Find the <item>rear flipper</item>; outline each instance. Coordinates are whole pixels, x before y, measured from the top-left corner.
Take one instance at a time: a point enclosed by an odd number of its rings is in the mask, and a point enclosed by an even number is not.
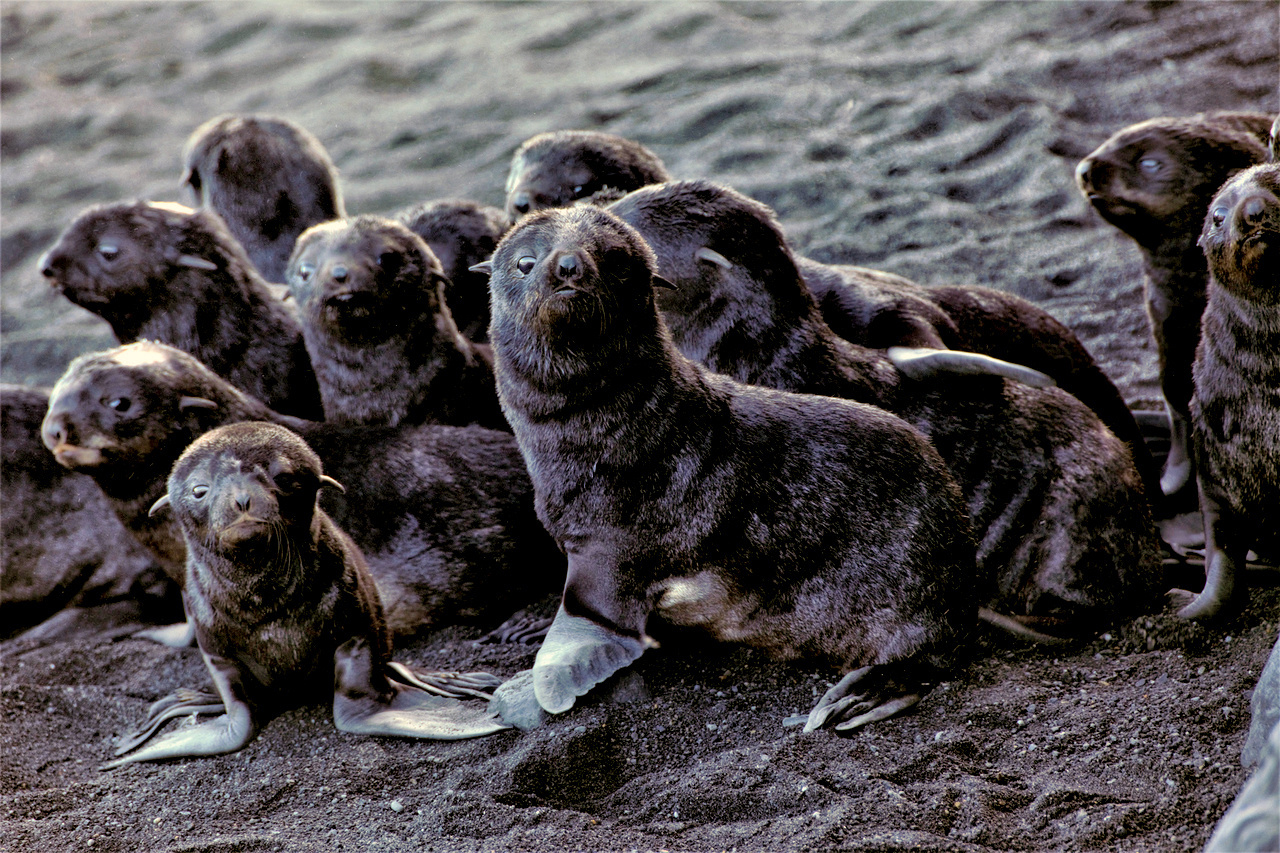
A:
[[[401,665],[395,665],[387,672],[376,672],[372,647],[364,640],[354,637],[335,650],[335,687],[333,710],[335,724],[339,730],[357,734],[396,736],[443,740],[459,740],[484,736],[510,728],[485,707],[430,693],[431,684]],[[443,675],[468,680],[477,673],[466,676],[435,673],[432,678]],[[473,688],[466,688],[486,698],[484,694]],[[407,675],[410,681],[400,681]]]
[[[588,618],[568,614],[562,603],[536,656],[533,671],[534,691],[539,705],[549,713],[562,713],[572,707],[577,698],[621,669],[638,659],[652,642],[618,632]]]
[[[886,355],[902,375],[917,380],[932,378],[942,374],[979,375],[992,375],[1014,380],[1033,387],[1051,387],[1056,385],[1055,380],[1043,372],[1021,365],[978,353],[953,350],[895,346],[886,349]]]
[[[805,733],[829,726],[838,731],[849,731],[870,723],[892,717],[917,704],[922,697],[917,684],[909,687],[887,671],[900,671],[899,666],[887,665],[862,667],[847,674],[834,686],[825,693],[810,713],[804,727]]]
[[[545,638],[553,619],[545,618],[513,617],[474,642],[478,645],[497,643],[508,643],[531,644]]]
[[[195,626],[189,619],[183,622],[140,630],[133,634],[134,638],[145,639],[170,647],[181,648],[195,645]]]
[[[1180,606],[1177,615],[1185,619],[1211,619],[1238,609],[1245,597],[1243,577],[1237,568],[1245,563],[1247,548],[1239,544],[1244,538],[1239,525],[1231,513],[1200,483],[1199,488],[1205,535],[1205,586],[1199,594],[1179,589],[1170,590],[1168,594],[1174,603]]]
[[[486,672],[459,673],[455,672],[414,670],[402,664],[393,661],[389,663],[388,678],[397,683],[413,687],[444,698],[461,699],[469,697],[487,700],[492,698],[492,690],[503,683],[502,679]]]
[[[119,756],[134,749],[152,738],[167,721],[181,717],[195,717],[202,714],[219,714],[225,712],[225,708],[218,696],[208,689],[179,688],[178,690],[152,704],[142,722],[118,738],[115,755]]]

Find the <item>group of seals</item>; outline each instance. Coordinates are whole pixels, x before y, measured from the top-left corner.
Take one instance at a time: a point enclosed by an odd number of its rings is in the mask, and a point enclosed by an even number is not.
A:
[[[1193,391],[1192,365],[1200,335],[1200,319],[1205,307],[1207,270],[1203,253],[1197,243],[1205,213],[1215,192],[1233,173],[1266,161],[1272,117],[1256,113],[1220,112],[1184,117],[1153,118],[1121,129],[1080,162],[1075,173],[1080,190],[1101,217],[1133,239],[1141,251],[1144,269],[1146,306],[1157,348],[1161,388],[1170,420],[1171,446],[1161,483],[1164,494],[1175,495],[1191,481],[1192,461],[1188,451],[1190,402]]]
[[[896,713],[916,702],[933,674],[950,666],[975,620],[973,546],[962,498],[937,452],[919,432],[888,412],[851,402],[751,387],[712,373],[678,353],[657,312],[653,290],[663,286],[652,252],[632,228],[602,209],[586,207],[532,213],[507,234],[491,262],[492,333],[499,394],[533,480],[539,518],[569,555],[569,572],[560,609],[535,660],[531,681],[538,706],[554,714],[651,647],[649,616],[657,614],[672,624],[701,626],[719,639],[746,642],[782,658],[819,657],[851,673],[816,706],[807,725],[852,728]]]
[[[331,693],[335,726],[351,733],[450,739],[484,736],[507,728],[484,709],[458,702],[454,684],[470,695],[498,683],[491,677],[434,674],[445,689],[438,691],[422,675],[391,661],[391,644],[374,586],[358,548],[316,504],[321,486],[342,488],[323,472],[319,458],[298,436],[276,424],[250,422],[221,427],[197,439],[180,456],[151,514],[170,506],[182,529],[187,555],[184,603],[195,627],[196,641],[216,692],[182,690],[156,703],[138,731],[124,737],[107,769],[134,762],[233,752],[248,744],[270,713]],[[137,750],[169,718],[221,711],[220,717],[196,726],[184,726]]]
[[[355,538],[369,564],[392,631],[403,635],[458,622],[495,624],[511,612],[561,587],[565,562],[533,513],[532,487],[511,434],[474,427],[426,426],[394,428],[306,422],[278,414],[234,387],[185,352],[161,344],[140,342],[76,358],[53,389],[43,427],[44,442],[62,465],[93,476],[128,529],[152,551],[177,581],[185,576],[186,550],[170,515],[148,516],[149,506],[165,492],[165,481],[180,453],[195,439],[218,426],[249,420],[276,422],[300,434],[319,455],[328,471],[346,485],[346,495],[325,493],[322,500],[329,515]]]
[[[216,215],[175,204],[138,201],[95,206],[81,213],[40,261],[41,273],[64,297],[106,319],[120,343],[146,339],[164,342],[185,350],[242,389],[284,413],[312,419],[323,417],[320,394],[298,323],[286,306],[272,293],[236,239]]]
[[[497,401],[491,367],[482,349],[459,333],[445,296],[448,283],[438,259],[423,240],[400,222],[370,214],[313,226],[299,237],[287,273],[289,292],[297,306],[306,346],[319,384],[326,420],[354,424],[478,423],[491,428],[507,428]]]
[[[907,377],[882,351],[854,345],[832,333],[822,319],[770,208],[731,190],[702,180],[656,184],[631,193],[608,208],[635,228],[655,252],[659,273],[676,287],[659,293],[657,302],[677,347],[687,356],[740,381],[785,390],[850,399],[884,408],[916,426],[934,442],[965,496],[978,543],[977,556],[982,602],[999,612],[1058,631],[1089,634],[1151,602],[1159,578],[1158,543],[1144,490],[1127,448],[1080,401],[1056,388],[1036,388],[991,376]]]

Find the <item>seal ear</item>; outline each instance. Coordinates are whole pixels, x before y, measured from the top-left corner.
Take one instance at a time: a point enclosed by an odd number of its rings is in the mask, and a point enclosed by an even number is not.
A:
[[[337,480],[327,475],[322,475],[320,479],[322,485],[326,485],[334,487],[341,493],[345,494],[345,487]]]
[[[206,398],[201,397],[187,396],[185,395],[180,398],[179,405],[180,410],[184,410],[192,408],[207,409],[216,409],[219,407],[217,403]]]
[[[493,271],[492,261],[485,261],[471,266],[468,269],[473,272],[480,273],[491,276]]]
[[[173,261],[176,265],[181,266],[209,271],[215,271],[219,268],[216,264],[203,258],[188,254],[181,254]]]
[[[153,517],[162,509],[170,505],[170,496],[167,492],[155,502],[150,508],[148,512],[148,517]]]
[[[705,246],[697,250],[694,254],[695,259],[709,262],[717,265],[727,270],[732,270],[733,264],[721,254]]]
[[[677,286],[668,280],[658,275],[652,275],[652,287],[671,290],[678,290]]]

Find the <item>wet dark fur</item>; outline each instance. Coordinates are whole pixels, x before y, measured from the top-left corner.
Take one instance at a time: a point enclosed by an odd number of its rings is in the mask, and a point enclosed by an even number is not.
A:
[[[398,634],[455,622],[493,623],[562,584],[564,562],[532,512],[532,488],[511,435],[475,427],[359,427],[307,422],[279,415],[231,386],[186,354],[160,344],[141,343],[75,359],[55,388],[45,436],[62,429],[74,442],[107,444],[102,465],[90,470],[126,525],[172,562],[186,565],[180,535],[168,513],[148,518],[147,508],[165,492],[165,479],[178,455],[196,437],[218,426],[250,419],[280,423],[299,433],[321,456],[328,472],[346,486],[346,495],[327,490],[321,502],[336,522],[353,535],[371,567],[390,624]],[[181,406],[184,396],[216,402],[216,408]],[[125,412],[108,404],[121,398],[131,401]]]
[[[122,526],[91,477],[60,467],[41,443],[41,424],[49,401],[49,391],[14,385],[0,385],[0,493],[3,497],[0,554],[0,640],[34,626],[66,606],[87,606],[127,598],[157,602],[164,597],[166,584],[154,561]]]
[[[1078,164],[1076,175],[1080,190],[1103,218],[1133,239],[1141,250],[1145,275],[1147,309],[1157,347],[1162,391],[1171,415],[1186,424],[1192,392],[1191,368],[1200,334],[1200,317],[1204,310],[1207,267],[1197,243],[1206,209],[1215,192],[1232,174],[1267,159],[1271,116],[1251,113],[1206,113],[1188,117],[1156,118],[1121,129]]]
[[[1243,569],[1245,552],[1250,548],[1270,556],[1280,556],[1280,377],[1280,166],[1263,164],[1237,176],[1221,189],[1209,206],[1201,240],[1210,270],[1207,305],[1202,321],[1202,337],[1194,368],[1195,392],[1192,402],[1193,432],[1200,486],[1219,513],[1217,541]]]
[[[135,201],[87,208],[68,228],[41,261],[41,273],[69,300],[104,318],[122,344],[142,339],[162,341],[191,353],[241,389],[285,413],[319,419],[322,415],[320,395],[298,324],[286,306],[272,294],[240,246],[215,213]],[[192,259],[217,266],[213,271],[188,265]],[[105,257],[102,249],[117,249],[114,257]]]
[[[365,215],[351,219],[322,224],[306,231],[298,240],[287,274],[290,292],[297,305],[307,348],[319,383],[326,420],[350,424],[475,424],[505,429],[487,354],[459,333],[443,294],[449,285],[440,264],[425,242],[401,223],[382,217]]]
[[[511,225],[503,210],[466,200],[438,200],[417,205],[395,214],[395,218],[424,240],[439,260],[449,283],[446,289],[446,300],[460,332],[471,341],[487,342],[489,319],[488,276],[471,271],[470,267],[490,258],[498,243]]]
[[[575,200],[589,198],[604,189],[630,191],[652,183],[671,180],[660,158],[642,144],[616,135],[594,131],[562,130],[533,136],[521,144],[513,156],[507,178],[506,214],[513,220],[527,213],[541,209],[566,206]]]
[[[676,344],[686,355],[739,380],[775,388],[843,398],[881,406],[913,424],[932,439],[965,494],[978,543],[978,563],[985,582],[981,593],[993,608],[1016,615],[1070,620],[1070,630],[1091,631],[1129,610],[1150,604],[1159,568],[1155,534],[1141,482],[1127,450],[1084,405],[1057,389],[1038,389],[992,377],[945,376],[921,381],[903,380],[882,352],[849,343],[828,329],[802,279],[770,209],[726,188],[703,182],[683,182],[642,189],[610,207],[639,230],[656,252],[660,273],[677,286],[657,297]],[[695,257],[697,249],[708,245],[735,265],[731,271]]]
[[[266,281],[283,282],[287,262],[297,236],[311,225],[345,216],[337,169],[321,143],[305,129],[285,118],[230,114],[213,118],[194,130],[184,148],[182,181],[196,205],[217,211]]]
[[[1149,496],[1159,497],[1159,469],[1143,441],[1141,430],[1120,392],[1070,329],[1037,306],[1014,295],[978,286],[948,285],[922,286],[894,274],[850,265],[829,265],[803,258],[795,258],[802,277],[816,299],[825,323],[839,336],[855,344],[878,349],[894,346],[931,347],[978,352],[1038,370],[1054,378],[1058,385],[1091,408],[1114,434],[1129,445]]]
[[[317,504],[321,472],[320,458],[296,435],[274,424],[250,422],[221,427],[197,439],[177,460],[167,486],[172,511],[182,529],[188,555],[184,597],[202,653],[235,661],[246,692],[256,703],[293,704],[332,693],[335,649],[349,638],[358,636],[368,642],[380,672],[390,660],[391,644],[373,583],[359,549]],[[235,499],[250,500],[249,515],[263,521],[253,535],[235,542],[225,538],[242,515]],[[208,491],[198,497],[193,491],[199,485]]]
[[[652,611],[677,624],[700,625],[718,639],[746,642],[780,657],[817,656],[840,667],[905,662],[948,665],[974,623],[972,544],[960,497],[936,453],[917,431],[885,412],[858,404],[750,387],[708,372],[676,351],[653,303],[653,255],[633,230],[602,209],[581,207],[532,213],[511,230],[493,258],[493,344],[501,398],[534,481],[539,517],[571,557],[563,608],[623,636],[642,637]],[[524,275],[517,268],[526,256],[535,260]]]

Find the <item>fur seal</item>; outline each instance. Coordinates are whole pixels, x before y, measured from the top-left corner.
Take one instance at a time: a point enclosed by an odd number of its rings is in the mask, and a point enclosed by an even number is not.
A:
[[[617,135],[594,131],[562,130],[538,134],[524,141],[513,155],[506,184],[506,213],[513,221],[526,214],[541,209],[566,206],[576,200],[588,198],[605,189],[628,191],[653,183],[671,180],[661,160],[644,145]]]
[[[1191,402],[1194,456],[1205,530],[1206,584],[1199,596],[1180,595],[1190,599],[1178,613],[1186,618],[1209,618],[1238,603],[1245,595],[1242,570],[1249,548],[1268,556],[1280,555],[1280,371],[1280,166],[1271,164],[1252,167],[1226,182],[1209,204],[1200,240],[1210,273],[1200,342],[1193,368],[1194,392]]]
[[[188,351],[232,383],[284,413],[316,419],[323,417],[320,394],[298,323],[287,308],[269,290],[240,246],[216,214],[175,204],[138,202],[94,206],[81,213],[40,261],[41,274],[70,301],[104,318],[122,344],[150,338]]]
[[[1092,633],[1122,615],[1151,603],[1159,575],[1158,541],[1140,479],[1129,452],[1081,402],[1056,388],[1036,388],[992,376],[935,376],[906,380],[884,352],[848,343],[826,327],[770,208],[730,189],[706,182],[674,182],[636,190],[609,208],[646,238],[656,255],[659,273],[676,286],[656,298],[676,346],[687,356],[740,381],[797,392],[849,399],[882,407],[919,428],[938,449],[965,496],[978,543],[977,560],[983,602],[992,609],[1054,632]]]
[[[1191,481],[1192,461],[1188,454],[1189,404],[1193,390],[1191,368],[1200,332],[1200,318],[1205,306],[1206,265],[1197,243],[1206,209],[1216,190],[1234,173],[1266,160],[1271,116],[1251,113],[1214,112],[1185,117],[1155,118],[1122,128],[1078,164],[1075,175],[1080,190],[1101,217],[1133,239],[1141,251],[1144,266],[1146,306],[1157,348],[1162,391],[1171,424],[1171,445],[1162,480],[1163,492],[1171,495],[1180,491]]]
[[[398,221],[376,216],[364,215],[314,226],[299,236],[287,275],[290,293],[297,305],[307,349],[318,380],[327,420],[350,424],[414,424],[428,422],[462,425],[473,423],[505,430],[487,353],[459,333],[444,294],[449,284],[440,263],[423,240]]]
[[[655,645],[646,628],[653,613],[674,624],[700,626],[718,640],[745,642],[781,658],[816,657],[852,672],[813,709],[807,728],[833,724],[844,730],[889,716],[917,702],[929,677],[952,664],[975,619],[972,541],[960,494],[936,451],[918,431],[886,412],[860,404],[747,386],[709,372],[676,351],[655,307],[653,288],[659,286],[653,254],[634,230],[605,210],[587,206],[529,214],[505,236],[491,263],[492,339],[500,397],[534,482],[539,518],[569,555],[569,572],[560,608],[535,659],[531,680],[536,704],[550,713],[564,712],[581,695]]]
[[[179,577],[185,576],[186,550],[172,515],[149,516],[147,510],[166,490],[166,478],[183,449],[201,435],[221,425],[249,420],[272,421],[298,432],[320,456],[329,472],[346,484],[347,494],[324,493],[321,504],[333,519],[352,534],[370,566],[391,630],[399,636],[459,622],[495,625],[511,613],[563,585],[564,559],[535,517],[531,484],[511,434],[474,427],[373,427],[307,422],[278,414],[239,391],[188,354],[162,344],[139,342],[75,359],[53,389],[43,427],[44,442],[64,465],[93,476],[126,526]]]
[[[48,390],[5,384],[0,385],[0,490],[5,504],[0,516],[0,640],[23,632],[68,606],[86,607],[128,600],[134,605],[132,616],[144,615],[157,604],[161,610],[175,610],[176,595],[167,595],[169,587],[155,562],[122,526],[92,478],[60,466],[41,444],[41,423],[49,404]]]
[[[457,326],[465,337],[474,342],[487,342],[489,319],[488,277],[471,271],[470,267],[491,257],[498,243],[510,226],[510,221],[501,209],[467,200],[448,199],[422,203],[399,212],[393,217],[422,238],[437,257],[449,282],[446,292],[446,299]]]
[[[283,282],[287,262],[297,236],[311,225],[345,216],[337,169],[322,144],[308,130],[284,118],[255,115],[224,114],[204,122],[188,138],[183,151],[184,170],[181,179],[195,206],[211,209],[220,215],[262,276],[269,282]]]
[[[197,643],[218,695],[186,690],[161,700],[139,729],[123,738],[106,769],[129,763],[235,752],[247,744],[275,711],[332,693],[334,725],[346,732],[453,740],[492,734],[507,727],[485,711],[456,701],[461,694],[487,697],[478,689],[500,683],[486,674],[417,673],[391,661],[391,646],[377,594],[359,549],[317,504],[320,488],[343,488],[323,472],[319,458],[302,439],[282,426],[259,421],[224,426],[203,435],[182,453],[168,479],[168,491],[150,508],[153,514],[169,506],[182,529],[187,555],[184,603],[195,628]],[[201,725],[181,728],[128,755],[170,717],[220,711],[222,716]]]

